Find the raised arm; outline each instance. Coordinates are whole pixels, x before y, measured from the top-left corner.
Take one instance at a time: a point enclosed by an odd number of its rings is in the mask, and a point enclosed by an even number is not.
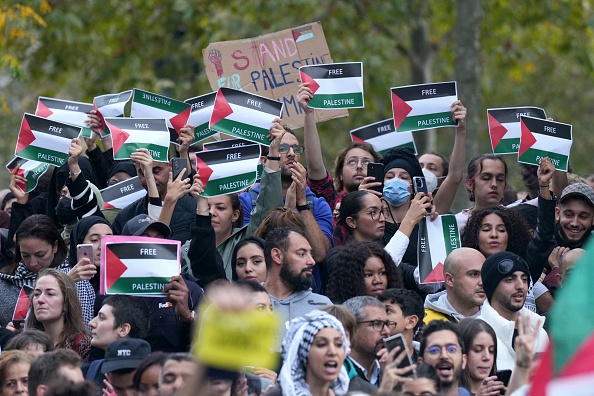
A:
[[[297,101],[305,114],[304,129],[304,143],[306,155],[306,161],[308,176],[309,180],[320,180],[325,178],[327,173],[326,169],[324,165],[320,141],[315,120],[315,114],[313,109],[306,105],[313,96],[313,94],[307,83],[303,83],[299,87],[297,95]]]

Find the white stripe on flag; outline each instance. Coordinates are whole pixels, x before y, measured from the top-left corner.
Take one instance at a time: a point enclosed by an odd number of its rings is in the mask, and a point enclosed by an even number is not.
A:
[[[71,143],[70,139],[48,134],[33,130],[32,132],[36,139],[30,145],[36,147],[43,149],[48,149],[59,152],[64,153],[68,153]]]
[[[332,94],[353,93],[362,92],[363,85],[363,81],[362,77],[348,77],[346,78],[318,79],[314,80],[319,84],[319,88],[314,94]]]
[[[120,261],[128,268],[121,276],[121,278],[132,277],[147,277],[151,276],[158,277],[169,277],[175,274],[179,274],[179,264],[177,260],[151,259],[144,258],[140,259],[124,259]]]
[[[529,148],[532,149],[558,153],[564,155],[568,155],[572,144],[572,140],[553,137],[536,133],[532,133],[536,139],[536,142]]]
[[[145,191],[147,190],[141,190],[143,191],[138,191],[128,195],[121,197],[118,198],[111,201],[105,201],[105,203],[109,204],[115,207],[116,208],[122,209],[139,199],[145,196],[147,192]]]
[[[148,143],[159,145],[157,146],[169,147],[169,142],[170,136],[168,132],[161,131],[139,130],[125,130],[129,135],[128,139],[123,143],[126,144],[137,143],[150,144]]]
[[[195,111],[191,113],[189,118],[188,123],[194,125],[195,127],[209,122],[214,106],[215,105],[210,105],[212,106],[207,106]]]
[[[414,142],[412,132],[408,132],[400,132],[402,133],[393,132],[366,140],[368,143],[372,144],[377,151],[382,151],[388,148],[396,147],[402,145]]]
[[[170,118],[172,118],[178,114],[154,107],[149,106],[144,104],[133,101],[131,107],[131,118],[165,118],[168,128],[173,128],[170,122]]]
[[[78,126],[85,127],[85,121],[87,118],[87,114],[80,112],[70,111],[59,109],[50,109],[53,113],[53,114],[45,118],[50,120],[57,121]]]
[[[502,141],[503,139],[520,138],[521,136],[521,127],[520,122],[516,122],[518,123],[501,123],[502,126],[508,130],[508,132],[503,136]]]
[[[100,107],[99,108],[100,113],[105,117],[120,117],[125,114],[124,113],[124,109],[127,102],[119,102],[121,103],[116,103],[110,104]]]
[[[268,113],[259,111],[254,109],[248,108],[242,106],[229,103],[234,113],[224,118],[233,121],[251,125],[260,128],[269,130],[272,125],[272,120],[279,115],[272,115]]]
[[[456,100],[456,96],[448,96],[444,97],[439,97],[417,100],[409,101],[405,103],[412,107],[411,113],[407,114],[407,117],[415,116],[423,114],[431,114],[440,113],[445,111],[449,111],[452,103]]]
[[[443,263],[447,255],[446,252],[443,231],[442,217],[438,217],[433,221],[426,221],[427,226],[428,244],[430,248],[431,259],[434,266],[439,262]]]
[[[214,180],[256,171],[259,157],[254,157],[256,158],[238,161],[234,161],[209,165],[213,172],[208,181],[214,181]]]
[[[555,378],[550,381],[547,387],[547,396],[565,396],[569,395],[574,396],[589,396],[593,394],[592,390],[594,387],[594,374],[590,373],[585,373],[587,374],[574,375],[562,378]]]

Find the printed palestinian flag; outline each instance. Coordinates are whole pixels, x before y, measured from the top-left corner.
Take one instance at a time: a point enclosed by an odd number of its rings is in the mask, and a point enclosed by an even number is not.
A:
[[[74,125],[82,128],[81,137],[87,138],[91,138],[91,129],[86,126],[85,122],[87,118],[87,114],[93,109],[93,104],[45,97],[39,97],[36,110],[35,115],[52,120]]]
[[[38,179],[49,169],[49,165],[43,162],[33,161],[17,157],[14,157],[12,161],[5,166],[11,173],[19,164],[20,167],[16,174],[26,179],[26,183],[17,183],[17,187],[25,193],[29,193],[35,189],[38,183]]]
[[[519,148],[521,132],[520,123],[520,118],[522,115],[546,119],[546,115],[544,109],[533,107],[518,107],[514,108],[502,108],[488,109],[488,124],[491,143],[494,154],[516,154]]]
[[[292,34],[294,39],[296,43],[307,40],[308,39],[314,38],[314,33],[312,28],[311,25],[308,25],[295,29],[292,30]]]
[[[221,149],[251,145],[259,145],[255,143],[242,139],[237,138],[235,139],[227,139],[208,143],[204,143],[203,148],[204,151]],[[263,170],[263,165],[258,161],[257,171],[257,175],[255,183],[259,183],[260,182]]]
[[[313,97],[308,103],[308,107],[320,109],[336,109],[359,108],[364,107],[363,83],[363,66],[362,62],[349,62],[343,63],[324,64],[299,67],[300,78],[303,83],[309,83],[309,87],[313,93]]]
[[[271,143],[267,138],[274,119],[281,116],[283,104],[275,100],[256,95],[250,93],[229,88],[220,88],[217,94],[212,115],[210,121],[209,127],[214,130],[227,134],[231,136],[244,139],[267,146]]]
[[[457,100],[457,86],[455,82],[449,82],[414,85],[391,88],[391,92],[393,115],[397,132],[421,130],[431,129],[440,127],[457,126],[457,122],[453,122],[450,111],[452,103]]]
[[[120,118],[105,118],[106,125],[110,132],[113,145],[114,159],[118,160],[125,159],[129,159],[131,154],[139,148],[147,148],[155,161],[168,162],[169,142],[169,132],[164,119]]]
[[[21,289],[15,307],[12,320],[13,324],[21,323],[25,321],[30,305],[30,297],[33,291],[33,288],[25,285]]]
[[[105,125],[104,118],[107,117],[125,117],[125,108],[132,96],[132,90],[128,90],[117,94],[108,94],[95,97],[93,101],[94,108],[98,113],[98,115],[101,120],[103,128],[101,137],[105,137],[109,132]]]
[[[181,243],[178,241],[145,237],[117,236],[111,235],[102,237],[100,294],[122,294],[152,296],[164,296],[162,289],[167,283],[170,277],[180,273],[180,249]]]
[[[204,186],[205,191],[201,195],[205,197],[213,197],[221,195],[243,191],[253,185],[257,177],[257,166],[259,162],[260,154],[260,145],[249,145],[223,149],[203,151],[196,153],[196,170]]]
[[[550,395],[558,396],[577,395],[590,395],[594,386],[594,323],[594,315],[590,315],[594,302],[594,295],[591,288],[594,283],[594,268],[591,264],[594,259],[594,240],[590,239],[585,247],[586,251],[576,263],[566,278],[562,287],[558,289],[552,311],[547,315],[549,342],[548,348],[544,353],[533,377],[529,394],[533,396]]]
[[[418,255],[418,262],[420,279],[422,284],[444,282],[443,267],[446,256],[454,250],[461,247],[461,241],[456,219],[454,215],[440,215],[433,221],[428,221],[426,217],[421,220],[419,224]]]
[[[177,100],[135,88],[134,87],[131,108],[131,118],[162,118],[166,120],[170,133],[170,141],[177,142],[179,132],[188,122],[191,112],[191,105]]]
[[[412,132],[408,132],[396,133],[394,126],[394,120],[390,118],[351,130],[350,133],[351,141],[366,142],[371,144],[377,152],[383,155],[392,148],[401,147],[409,147],[413,150],[415,155],[417,155],[417,151]]]
[[[213,111],[216,95],[216,91],[211,93],[207,94],[185,100],[186,103],[191,105],[191,114],[188,123],[194,126],[195,139],[192,145],[216,134],[218,132],[209,128],[209,122]]]
[[[548,156],[556,169],[567,172],[569,156],[572,143],[572,126],[568,124],[545,120],[533,117],[521,116],[521,136],[518,154],[518,161],[538,166],[541,158]]]
[[[141,198],[145,196],[147,192],[142,185],[138,177],[137,176],[118,183],[104,189],[100,190],[101,195],[104,202],[104,209],[122,209]]]
[[[81,127],[79,127],[25,113],[22,120],[14,155],[22,158],[42,162],[52,165],[59,166],[63,165],[68,160],[68,151],[70,147],[72,139],[79,136],[81,132]]]

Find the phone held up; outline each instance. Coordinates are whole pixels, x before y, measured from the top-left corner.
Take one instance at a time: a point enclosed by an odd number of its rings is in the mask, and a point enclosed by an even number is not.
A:
[[[425,194],[427,196],[429,196],[425,177],[422,177],[416,176],[414,177],[413,178],[413,186],[415,194],[415,195],[421,192]],[[427,208],[427,213],[430,214],[431,212],[431,207]]]
[[[384,163],[369,163],[367,166],[367,177],[371,176],[375,178],[374,182],[380,182],[381,184],[380,186],[376,186],[369,189],[379,192],[383,194],[383,190],[384,168]]]
[[[94,258],[93,249],[93,245],[91,244],[78,244],[77,247],[77,261],[79,261],[83,258],[88,258],[93,264]]]
[[[398,364],[397,368],[405,368],[412,365],[413,363],[412,359],[409,353],[402,333],[399,333],[383,339],[384,345],[390,352],[396,347],[400,347],[400,352],[397,353],[397,357],[404,349],[405,353],[404,359]],[[410,370],[405,376],[414,376],[414,370]]]
[[[183,172],[182,180],[187,178],[188,177],[187,166],[187,159],[185,158],[173,157],[171,160],[172,170],[172,174],[173,180],[176,180],[180,173]]]

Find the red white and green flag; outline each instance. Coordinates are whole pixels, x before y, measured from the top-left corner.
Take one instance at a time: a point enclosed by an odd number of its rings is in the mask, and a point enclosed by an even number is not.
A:
[[[177,143],[180,129],[184,127],[188,122],[191,112],[191,105],[187,103],[183,102],[164,96],[134,88],[130,114],[132,118],[162,118],[166,120],[170,133],[170,142]]]
[[[440,215],[432,222],[426,217],[421,220],[419,224],[418,255],[418,263],[420,280],[422,284],[444,282],[443,268],[446,257],[454,250],[461,247],[461,241],[456,219],[454,215]]]
[[[109,132],[105,126],[104,117],[125,117],[125,108],[132,96],[132,90],[128,90],[120,93],[103,95],[95,97],[93,101],[94,108],[95,108],[102,123],[102,137],[106,137]]]
[[[104,295],[115,294],[122,294],[161,297],[165,295],[162,290],[172,276],[180,274],[180,249],[181,245],[179,241],[146,237],[138,237],[117,235],[109,235],[102,238],[100,278],[100,294]]]
[[[45,97],[39,97],[36,110],[35,115],[52,120],[74,125],[82,128],[81,137],[90,138],[91,136],[91,130],[85,123],[88,114],[93,108],[93,104]]]
[[[487,109],[488,117],[488,126],[492,149],[494,154],[516,154],[519,148],[521,132],[520,119],[521,115],[546,119],[546,115],[544,109],[533,107],[512,107],[508,108],[501,108]]]
[[[383,155],[392,148],[401,147],[409,147],[413,150],[415,155],[417,155],[417,151],[412,132],[407,132],[397,133],[394,126],[394,120],[390,118],[357,128],[350,131],[351,141],[366,142],[371,144],[377,152]]]
[[[555,303],[547,318],[548,326],[549,344],[547,350],[543,353],[531,383],[530,396],[552,395],[556,396],[579,395],[591,395],[594,387],[594,317],[591,313],[594,305],[594,295],[591,288],[594,283],[594,268],[591,264],[594,260],[594,240],[590,239],[585,247],[586,251],[576,263],[555,296]]]
[[[518,161],[524,163],[539,165],[540,161],[543,157],[548,156],[556,169],[567,172],[570,152],[572,144],[572,125],[548,120],[525,116],[521,116],[521,136],[518,154]]]
[[[260,158],[260,145],[248,145],[246,146],[239,146],[230,148],[204,151],[196,153],[196,170],[204,186],[204,191],[201,195],[205,197],[213,197],[242,191],[252,186],[255,182],[257,178],[257,168]]]
[[[217,93],[213,111],[210,121],[209,127],[216,131],[264,145],[269,147],[270,143],[267,137],[274,119],[281,116],[283,105],[281,102],[261,96],[229,88],[220,88]]]
[[[363,78],[363,66],[362,62],[346,62],[344,63],[338,63],[303,66],[299,68],[300,78],[303,83],[309,83],[308,87],[312,90],[313,96],[308,103],[308,107],[319,109],[337,109],[360,108],[364,107]]]
[[[146,195],[147,193],[137,175],[135,177],[125,180],[101,190],[100,191],[104,204],[104,209],[122,209]]]
[[[79,136],[82,128],[77,126],[56,121],[26,113],[23,117],[14,154],[18,157],[58,166],[65,164],[68,158],[68,151],[70,147],[72,139]]]
[[[450,110],[453,102],[457,100],[457,86],[455,81],[449,82],[413,85],[391,88],[391,95],[393,114],[396,130],[400,132],[431,129],[440,127],[457,126],[457,122],[453,121]]]
[[[185,100],[185,103],[191,104],[191,114],[188,123],[195,126],[194,130],[195,138],[193,144],[195,144],[212,136],[218,133],[218,132],[209,128],[209,123],[214,107],[216,92],[213,92],[208,94],[199,96]]]
[[[21,288],[15,307],[12,320],[13,324],[21,323],[25,321],[28,312],[30,307],[30,297],[34,289],[29,286],[25,285]]]
[[[162,162],[167,162],[170,142],[170,137],[168,128],[164,119],[140,118],[105,118],[106,125],[110,132],[113,145],[114,159],[118,160],[129,159],[131,154],[139,148],[144,148],[148,149],[153,159]]]
[[[203,148],[204,151],[238,147],[250,145],[260,145],[243,139],[235,138],[233,139],[227,139],[206,143],[204,143]],[[262,175],[263,170],[263,166],[259,160],[258,162],[257,171],[257,175],[255,183],[259,183]]]
[[[24,159],[16,157],[5,166],[11,173],[19,164],[20,167],[16,174],[26,179],[26,183],[19,183],[15,184],[25,193],[28,193],[34,190],[38,183],[38,179],[47,172],[50,166],[46,163]]]

